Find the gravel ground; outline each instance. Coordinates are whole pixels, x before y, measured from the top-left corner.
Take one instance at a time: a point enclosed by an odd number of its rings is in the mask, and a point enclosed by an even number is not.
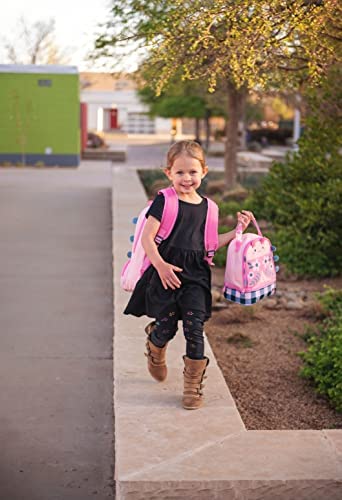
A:
[[[269,430],[274,429],[321,429],[342,428],[342,416],[333,409],[326,398],[317,394],[311,382],[299,376],[299,370],[303,363],[297,352],[306,350],[307,345],[301,336],[305,331],[306,325],[313,321],[305,307],[302,311],[280,309],[276,310],[265,309],[261,301],[258,305],[246,308],[233,304],[223,310],[215,311],[206,325],[206,332],[212,348],[247,429]],[[337,288],[341,286],[341,279],[321,281],[298,281],[292,282],[278,281],[278,289],[291,287],[294,291],[307,290],[309,298],[315,291],[322,290],[325,282]],[[215,270],[213,277],[214,285],[222,283],[222,270]]]

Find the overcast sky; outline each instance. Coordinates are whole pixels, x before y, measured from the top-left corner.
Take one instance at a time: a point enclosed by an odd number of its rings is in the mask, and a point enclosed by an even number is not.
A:
[[[34,22],[40,20],[48,20],[52,18],[55,20],[55,39],[57,44],[61,49],[65,49],[70,59],[70,63],[78,66],[79,70],[92,69],[85,61],[85,54],[93,47],[94,35],[98,24],[108,19],[111,1],[107,0],[10,0],[1,8],[0,21],[0,63],[4,63],[4,56],[3,41],[1,37],[5,36],[13,42],[17,21],[22,15],[30,22]]]

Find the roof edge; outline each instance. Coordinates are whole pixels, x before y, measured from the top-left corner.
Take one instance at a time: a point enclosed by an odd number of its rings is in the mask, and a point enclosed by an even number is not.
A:
[[[0,64],[0,73],[24,73],[47,74],[78,74],[78,70],[77,66],[55,65],[38,65],[28,64],[30,65],[22,64]]]

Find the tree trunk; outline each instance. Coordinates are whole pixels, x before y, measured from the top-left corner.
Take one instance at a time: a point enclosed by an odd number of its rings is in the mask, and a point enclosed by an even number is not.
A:
[[[227,189],[233,189],[237,183],[237,157],[238,135],[238,127],[244,93],[242,90],[238,90],[231,84],[228,85],[228,120],[226,128],[226,142],[224,162],[225,164],[225,183]]]
[[[247,146],[246,121],[246,104],[247,92],[243,92],[242,99],[241,97],[240,111],[239,122],[238,126],[239,132],[239,144],[240,150],[246,150]]]
[[[195,118],[195,141],[196,141],[200,143],[200,120],[199,118]]]
[[[211,114],[210,110],[206,110],[205,117],[205,131],[206,135],[205,142],[205,150],[207,154],[209,150],[210,141],[211,129],[210,118]]]

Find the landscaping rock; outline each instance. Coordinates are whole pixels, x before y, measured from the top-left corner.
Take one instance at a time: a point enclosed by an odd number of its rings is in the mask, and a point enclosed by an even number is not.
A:
[[[213,304],[212,305],[212,310],[219,310],[228,308],[229,304],[228,301],[217,302]]]
[[[292,302],[296,302],[297,298],[298,298],[298,294],[294,292],[285,292],[284,294],[284,298],[288,300],[286,301]]]
[[[223,180],[218,180],[216,181],[210,181],[207,183],[206,190],[206,194],[211,195],[217,194],[218,193],[222,194],[224,192],[225,188],[225,181]]]
[[[271,298],[264,301],[263,306],[268,309],[276,309],[278,306],[278,300],[275,298]]]
[[[279,300],[279,305],[285,308],[286,308],[288,302],[286,298],[287,297],[282,296]]]
[[[223,197],[222,196],[223,201],[233,201],[242,202],[246,199],[248,195],[248,191],[244,188],[241,186],[239,186],[233,190],[225,191],[224,190]]]
[[[212,289],[211,293],[212,295],[212,299],[213,305],[217,303],[222,301],[223,297],[222,293],[218,290],[216,289]]]
[[[289,310],[299,310],[303,309],[303,303],[299,301],[289,301],[286,306],[286,309]]]

